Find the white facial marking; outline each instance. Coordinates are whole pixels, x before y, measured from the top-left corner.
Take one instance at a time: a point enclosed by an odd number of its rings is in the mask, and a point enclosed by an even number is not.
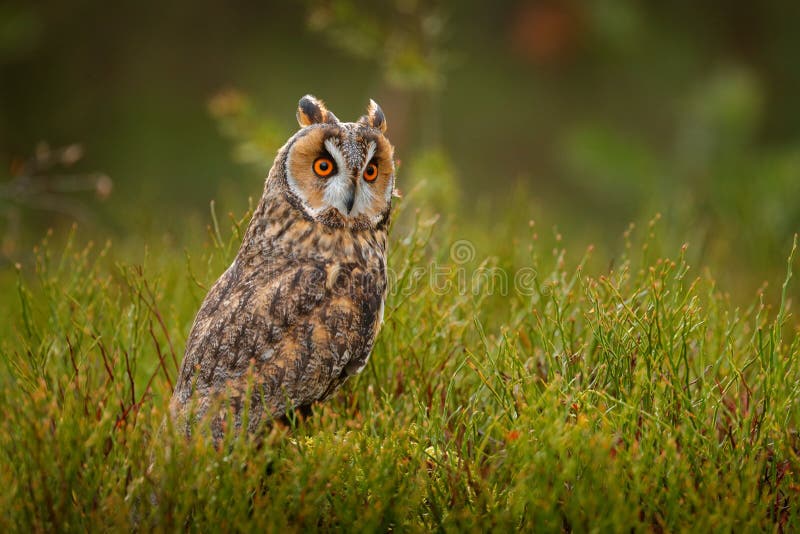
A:
[[[357,182],[355,201],[351,212],[351,216],[356,216],[361,214],[367,212],[375,197],[372,185],[362,179]]]
[[[330,155],[334,158],[337,168],[337,174],[329,178],[325,186],[325,191],[323,196],[325,203],[338,209],[343,215],[348,216],[347,201],[352,193],[353,184],[352,179],[348,176],[346,162],[342,153],[332,139],[327,139],[324,144]]]
[[[359,177],[357,181],[356,196],[352,211],[350,216],[355,216],[367,212],[376,197],[376,193],[373,184],[366,182],[363,178],[363,174],[373,157],[376,150],[376,143],[373,141],[369,143],[366,157],[360,170]]]
[[[376,150],[376,143],[373,141],[371,141],[368,146],[367,156],[366,156],[363,167],[362,168],[362,174],[366,168],[367,165],[372,159]]]
[[[331,156],[333,157],[340,172],[346,167],[346,162],[344,156],[339,148],[334,141],[335,140],[329,138],[324,141],[325,147]]]

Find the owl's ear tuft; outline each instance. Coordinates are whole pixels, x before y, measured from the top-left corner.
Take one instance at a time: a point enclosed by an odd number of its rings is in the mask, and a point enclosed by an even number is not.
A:
[[[367,115],[363,116],[359,119],[359,122],[366,124],[385,133],[387,129],[387,123],[383,112],[379,105],[373,100],[371,98],[367,110]]]
[[[324,102],[311,95],[304,95],[299,102],[296,116],[299,124],[303,127],[318,123],[338,123],[336,116],[326,108]]]

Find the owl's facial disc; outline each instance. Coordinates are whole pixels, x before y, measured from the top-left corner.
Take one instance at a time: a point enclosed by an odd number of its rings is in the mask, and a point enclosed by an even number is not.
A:
[[[388,216],[394,182],[393,148],[383,134],[385,120],[377,105],[372,102],[370,109],[373,114],[380,113],[380,119],[371,123],[365,118],[356,123],[341,123],[330,112],[313,107],[322,104],[305,96],[298,109],[298,121],[305,126],[295,137],[288,151],[285,168],[289,194],[299,202],[301,208],[310,217],[332,226],[372,227]]]

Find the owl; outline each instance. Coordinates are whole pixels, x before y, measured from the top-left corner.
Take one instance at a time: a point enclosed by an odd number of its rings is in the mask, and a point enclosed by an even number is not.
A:
[[[226,415],[232,408],[235,430],[253,432],[263,423],[297,410],[306,411],[314,403],[330,397],[348,378],[360,372],[366,365],[382,322],[387,287],[386,264],[387,236],[395,178],[393,147],[385,136],[387,125],[382,109],[371,99],[366,114],[354,123],[341,122],[315,97],[308,95],[299,100],[297,118],[301,128],[279,149],[235,260],[207,293],[192,325],[170,407],[171,416],[190,433],[194,417],[210,416],[212,434],[216,440],[224,434]]]

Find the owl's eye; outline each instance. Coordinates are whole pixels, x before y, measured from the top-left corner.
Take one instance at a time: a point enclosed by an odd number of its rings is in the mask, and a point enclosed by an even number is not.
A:
[[[377,178],[378,174],[378,166],[374,163],[369,163],[364,171],[363,176],[366,181],[371,182]]]
[[[333,172],[334,168],[334,164],[332,160],[326,157],[322,157],[315,160],[313,164],[313,169],[316,174],[321,177],[327,177]]]

